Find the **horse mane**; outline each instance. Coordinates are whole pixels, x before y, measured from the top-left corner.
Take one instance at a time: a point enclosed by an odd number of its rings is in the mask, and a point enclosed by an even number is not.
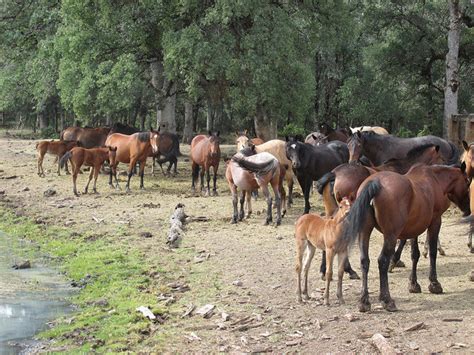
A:
[[[141,142],[148,142],[146,141],[150,140],[150,132],[138,132],[138,140]]]
[[[243,148],[240,152],[242,155],[247,156],[251,156],[256,154],[256,152],[254,148],[255,146],[251,147],[249,147]]]
[[[406,156],[407,159],[414,158],[415,158],[421,155],[424,151],[437,145],[429,143],[428,144],[424,144],[413,148],[409,151],[408,152]]]

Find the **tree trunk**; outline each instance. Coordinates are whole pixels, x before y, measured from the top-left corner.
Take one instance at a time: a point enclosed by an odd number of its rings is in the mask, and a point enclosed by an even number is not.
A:
[[[277,138],[277,125],[274,121],[269,118],[267,113],[265,109],[261,104],[257,104],[255,119],[254,121],[255,125],[256,136],[266,141]]]
[[[47,115],[45,115],[44,111],[42,111],[38,113],[38,121],[40,130],[42,130],[48,127],[48,119]]]
[[[159,119],[158,121],[160,129],[166,132],[176,133],[176,85],[173,83],[170,89],[170,95],[166,97],[164,101],[164,105],[163,109],[159,112]]]
[[[458,73],[458,61],[461,25],[461,19],[459,5],[459,0],[450,0],[449,5],[450,21],[448,35],[448,52],[446,56],[446,79],[444,95],[443,135],[444,139],[448,138],[448,123],[452,115],[458,113],[458,91],[460,83]]]
[[[109,127],[112,125],[112,120],[111,115],[112,114],[108,113],[107,112],[106,117],[105,125]]]
[[[190,143],[193,137],[193,105],[189,100],[185,100],[185,111],[184,124],[183,137],[182,142],[187,144],[191,144]]]
[[[213,128],[213,117],[214,117],[212,104],[211,103],[209,99],[207,101],[207,107],[206,132],[211,131]]]

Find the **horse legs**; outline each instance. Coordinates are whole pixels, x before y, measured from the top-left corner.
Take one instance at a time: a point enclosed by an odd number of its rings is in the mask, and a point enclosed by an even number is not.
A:
[[[38,154],[37,164],[38,166],[38,174],[40,177],[44,177],[45,176],[42,164],[43,163],[44,155],[45,154],[39,153]]]
[[[322,256],[321,260],[320,269],[321,279],[324,280],[326,279],[326,251],[324,250],[322,250]]]
[[[348,258],[347,256],[347,258],[343,260],[344,273],[345,272],[349,274],[349,278],[354,280],[356,279],[360,279],[360,278],[356,271],[352,269],[352,267]],[[322,252],[322,257],[321,261],[320,268],[321,279],[324,280],[326,279],[326,253],[324,249]]]
[[[136,168],[137,159],[135,158],[131,158],[130,160],[128,173],[128,177],[126,186],[126,190],[127,192],[131,191],[130,186],[130,182],[131,178],[133,175]]]
[[[392,312],[397,310],[394,300],[390,296],[388,280],[388,270],[391,259],[394,253],[397,239],[397,235],[388,235],[384,237],[384,242],[383,247],[378,259],[379,268],[380,286],[380,292],[379,299],[382,303],[382,306],[388,311]]]
[[[312,180],[304,176],[300,175],[297,176],[297,177],[301,187],[303,191],[305,203],[304,210],[304,214],[308,214],[310,209],[309,196]]]
[[[338,253],[338,275],[337,292],[336,294],[340,304],[344,304],[345,302],[343,298],[342,287],[342,282],[345,270],[345,265],[348,260],[348,254],[346,249],[345,251],[341,252]]]
[[[312,260],[314,256],[315,251],[315,247],[308,241],[306,243],[306,254],[303,262],[304,282],[303,293],[303,297],[305,300],[309,300],[310,298],[308,294],[308,275]]]
[[[218,165],[214,165],[213,168],[213,196],[217,196],[218,195],[217,190],[217,175]],[[208,181],[208,191],[209,189],[209,179]]]
[[[232,220],[231,218],[231,223],[233,224],[237,223],[238,217],[238,195],[237,186],[233,184],[229,184],[232,195],[233,213]]]
[[[301,290],[301,276],[302,264],[302,260],[304,253],[305,244],[309,242],[298,238],[296,240],[296,249],[297,253],[296,258],[296,263],[295,270],[297,274],[297,296],[298,302],[302,303]]]
[[[210,179],[211,181],[210,172],[210,166],[207,166],[206,169],[206,179],[207,185],[206,196],[211,196],[210,187]]]
[[[427,232],[426,240],[424,246],[423,256],[426,258],[428,254],[428,248],[429,250],[428,244],[429,246],[429,239],[428,234]],[[437,248],[439,252],[440,255],[445,256],[446,254],[440,243],[440,239],[438,235],[437,246]]]
[[[250,217],[252,213],[252,206],[251,201],[252,195],[252,191],[247,191],[246,194],[247,212],[246,218],[250,218]]]
[[[418,243],[418,237],[411,239],[411,251],[412,267],[412,271],[411,271],[409,287],[408,289],[410,293],[421,293],[421,288],[418,282],[417,281],[417,264],[419,260],[420,256],[420,253]]]
[[[437,250],[437,243],[439,232],[441,225],[441,218],[439,218],[429,226],[428,231],[429,244],[430,266],[430,274],[429,276],[430,284],[428,288],[431,293],[438,294],[443,293],[442,287],[437,278],[436,266]]]
[[[400,260],[402,252],[406,243],[406,240],[400,240],[399,243],[398,247],[395,252],[391,261],[390,264],[388,272],[390,272],[391,273],[395,267],[405,267],[405,264]]]
[[[80,165],[78,164],[74,167],[73,174],[73,191],[75,195],[75,196],[79,196],[78,192],[77,191],[76,183],[78,174],[80,169]]]
[[[474,246],[472,242],[472,239],[474,227],[474,222],[470,222],[470,227],[468,237],[468,242],[467,244],[470,249],[470,252],[473,253],[474,253]]]
[[[143,160],[139,162],[140,166],[139,164],[140,183],[140,189],[142,190],[146,189],[144,187],[144,172],[145,168],[146,160]]]
[[[88,193],[88,189],[90,182],[91,181],[94,174],[94,170],[95,170],[93,166],[92,165],[90,172],[87,184],[86,185],[84,190],[84,194],[87,194]]]
[[[293,203],[293,188],[294,184],[293,175],[290,176],[292,177],[287,178],[288,190],[288,207],[292,207],[291,206]],[[291,169],[290,167],[289,169]]]
[[[325,305],[329,305],[329,294],[330,282],[332,281],[333,269],[334,249],[330,248],[326,248],[326,263],[327,267],[326,274],[326,284],[324,296],[324,303]]]
[[[286,192],[285,188],[284,188],[282,183],[280,183],[279,188],[280,193],[281,197],[282,211],[282,218],[286,215],[287,209]]]
[[[371,230],[367,229],[360,234],[359,235],[360,261],[361,263],[362,279],[362,285],[360,301],[359,306],[359,312],[365,312],[370,311],[371,305],[369,300],[368,285],[368,273],[370,264],[369,251],[369,241]]]
[[[275,199],[275,203],[277,211],[277,215],[276,224],[277,226],[281,224],[282,215],[281,212],[281,198],[278,181],[273,181],[272,184],[272,188],[274,193]]]
[[[195,182],[197,181],[199,173],[199,165],[193,162],[192,165],[192,193],[195,193],[196,191],[195,186]]]
[[[263,193],[267,201],[267,215],[266,220],[263,225],[267,225],[272,222],[272,198],[270,193],[266,184],[265,184],[261,186],[262,190]]]
[[[245,213],[244,208],[246,192],[247,191],[243,190],[241,191],[240,200],[240,206],[239,221],[242,221],[244,217]]]
[[[205,168],[206,170],[205,166],[203,166],[200,172],[200,191],[202,192],[204,189],[204,182]]]
[[[93,191],[96,195],[97,193],[96,185],[98,177],[102,164],[97,166],[94,169],[94,180]]]

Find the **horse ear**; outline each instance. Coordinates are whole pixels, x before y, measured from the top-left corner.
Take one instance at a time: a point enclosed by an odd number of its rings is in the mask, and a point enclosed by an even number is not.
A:
[[[216,134],[216,135],[218,138],[220,134],[220,130],[218,130]]]
[[[212,136],[212,132],[210,129],[208,132],[209,137],[210,136]]]
[[[238,131],[235,131],[235,134],[237,138],[241,136],[240,135]]]
[[[243,135],[247,135],[248,131],[246,128],[243,133],[245,134]]]
[[[314,140],[318,140],[318,138],[313,134],[312,133],[312,137]]]
[[[254,144],[250,143],[250,149],[254,152],[256,152],[256,146]]]
[[[437,144],[435,147],[436,152],[439,152],[440,148],[439,144],[438,146]]]
[[[466,151],[469,151],[469,147],[468,143],[464,140],[462,142],[463,146]]]
[[[161,126],[162,125],[158,126],[157,132],[160,132]],[[163,124],[163,126],[164,126],[164,125]]]
[[[462,173],[465,173],[466,169],[466,164],[467,163],[463,162],[461,164],[461,168],[460,166]]]
[[[359,138],[362,136],[361,132],[359,129],[356,133]]]
[[[289,142],[289,137],[287,136],[285,136],[285,141],[288,142]]]

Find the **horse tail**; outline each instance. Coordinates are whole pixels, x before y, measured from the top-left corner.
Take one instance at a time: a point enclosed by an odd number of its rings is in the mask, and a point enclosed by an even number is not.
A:
[[[268,160],[269,161],[259,163],[250,161],[246,159],[242,156],[237,156],[233,155],[232,160],[234,161],[241,167],[246,170],[259,175],[265,175],[274,169],[277,163],[276,159]]]
[[[368,212],[370,208],[372,199],[378,195],[382,187],[379,180],[370,180],[364,187],[352,206],[344,222],[344,227],[340,242],[345,245],[349,245],[355,242],[355,241],[362,229],[366,220]]]
[[[67,151],[61,158],[59,164],[60,164],[60,168],[63,169],[65,166],[67,162],[72,156],[72,152],[71,151]]]
[[[64,134],[65,130],[63,129],[60,133],[60,140],[63,141],[64,139]]]
[[[452,154],[447,163],[447,165],[452,165],[457,164],[459,163],[460,155],[459,150],[452,142],[448,141],[449,146],[450,145]]]
[[[332,172],[328,172],[320,178],[317,182],[316,186],[318,193],[322,195],[325,187],[328,183],[332,183],[334,182],[336,177],[334,173]]]

